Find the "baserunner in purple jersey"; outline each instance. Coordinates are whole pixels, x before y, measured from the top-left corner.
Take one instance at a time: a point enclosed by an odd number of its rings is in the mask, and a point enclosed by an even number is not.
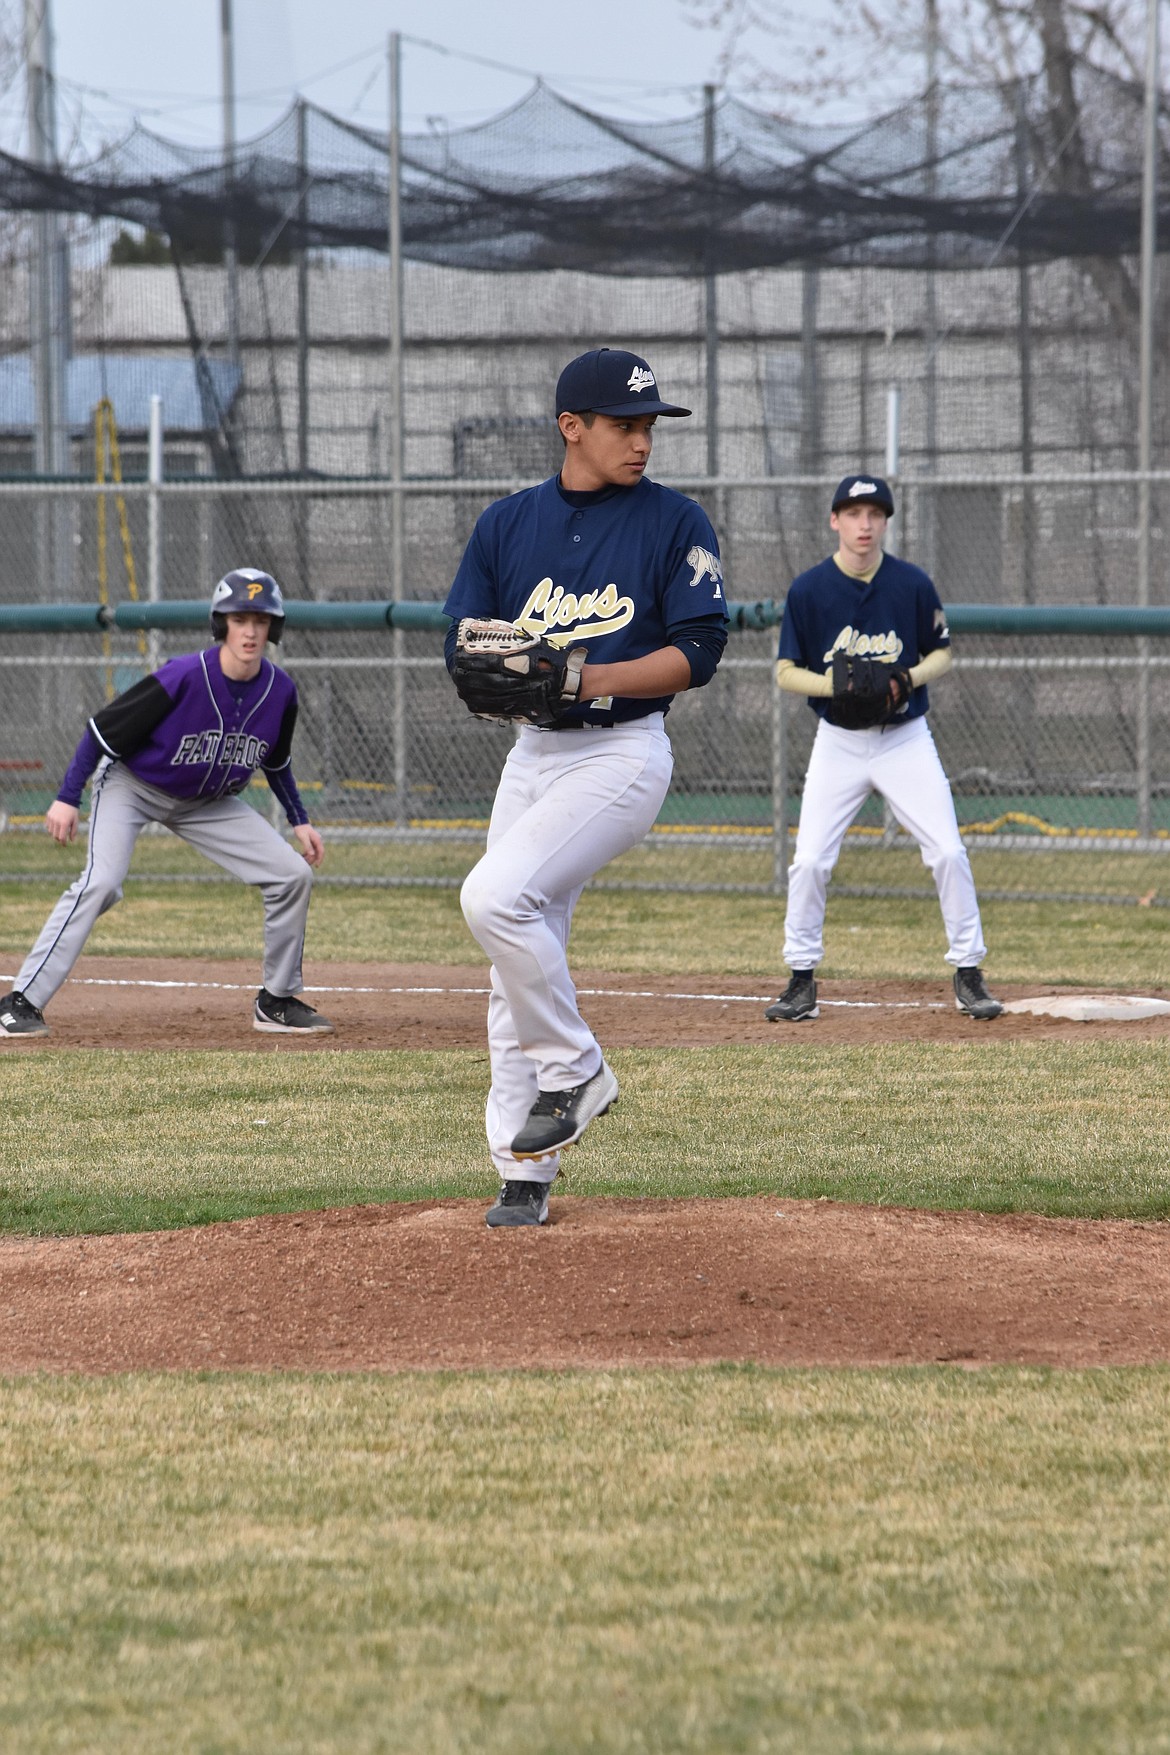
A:
[[[62,895],[18,974],[13,991],[0,998],[0,1034],[29,1038],[49,1033],[42,1011],[68,976],[99,916],[119,901],[137,837],[149,823],[161,823],[240,880],[261,889],[265,914],[263,982],[254,1004],[254,1028],[266,1032],[328,1032],[333,1025],[300,999],[304,932],[312,885],[311,870],[323,860],[323,839],[308,820],[291,768],[291,745],[298,712],[296,684],[264,655],[266,643],[280,641],[285,615],[280,588],[268,573],[240,567],[218,582],[211,600],[212,648],[170,661],[101,709],[89,721],[58,793],[46,816],[46,830],[64,847],[76,838],[83,789],[96,769],[91,795],[87,860],[80,876]],[[296,849],[238,795],[260,769],[292,825]]]

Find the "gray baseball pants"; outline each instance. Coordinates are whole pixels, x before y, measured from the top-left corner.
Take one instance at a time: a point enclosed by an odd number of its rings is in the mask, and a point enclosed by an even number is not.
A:
[[[119,762],[100,768],[92,788],[87,861],[79,877],[61,896],[18,974],[14,987],[41,1010],[67,978],[98,918],[122,898],[122,887],[138,836],[149,823],[161,823],[240,881],[260,888],[264,905],[263,987],[281,997],[299,993],[303,985],[302,962],[304,933],[312,886],[312,872],[301,854],[252,808],[233,795],[214,800],[180,800],[143,783]]]

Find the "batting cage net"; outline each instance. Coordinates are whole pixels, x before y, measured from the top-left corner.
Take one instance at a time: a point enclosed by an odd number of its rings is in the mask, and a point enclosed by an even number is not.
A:
[[[1040,74],[985,86],[932,85],[923,95],[870,122],[835,125],[784,121],[727,96],[702,114],[670,121],[628,122],[590,112],[540,82],[514,107],[478,126],[402,136],[402,238],[411,259],[464,268],[626,274],[631,270],[674,277],[812,262],[833,266],[986,267],[992,250],[1005,263],[1116,256],[1135,249],[1141,210],[1142,87],[1080,62],[1061,89]],[[280,121],[232,154],[180,146],[138,126],[87,164],[57,169],[1,154],[0,205],[11,211],[116,217],[165,236],[181,257],[204,260],[230,244],[246,262],[296,250],[386,249],[388,138],[300,101]]]
[[[0,818],[10,830],[37,824],[89,712],[197,634],[33,634],[10,631],[5,605],[206,598],[222,572],[245,563],[272,570],[293,600],[442,602],[477,514],[492,497],[553,472],[562,452],[550,405],[559,368],[584,347],[611,343],[649,357],[666,394],[696,413],[658,433],[651,472],[700,498],[719,532],[731,600],[780,604],[793,575],[832,550],[828,499],[841,475],[866,468],[892,479],[897,503],[888,547],[931,571],[946,605],[1127,606],[1167,603],[1165,570],[1141,568],[1141,529],[1160,539],[1170,486],[1164,363],[1157,359],[1150,388],[1153,475],[1137,478],[1141,93],[1081,68],[1063,107],[1035,80],[991,88],[945,88],[859,129],[795,127],[728,99],[685,122],[627,125],[586,112],[543,87],[483,127],[402,139],[402,398],[394,393],[386,140],[303,104],[227,163],[137,130],[91,164],[57,172],[7,159],[0,201]],[[1170,840],[1170,650],[1118,631],[1091,636],[956,633],[956,670],[932,691],[932,720],[983,892],[1157,899]],[[296,766],[318,820],[371,853],[355,880],[456,882],[475,857],[509,732],[469,718],[442,668],[440,631],[382,632],[290,630],[280,653],[303,693]],[[604,882],[774,890],[782,886],[814,722],[808,707],[774,689],[775,626],[734,631],[715,682],[670,713],[678,766],[663,818],[645,846],[607,870]],[[29,331],[47,215],[68,264],[57,481],[37,478],[41,336]],[[933,893],[916,851],[874,801],[848,838],[837,881],[857,889]],[[161,398],[162,480],[145,484],[151,397]]]

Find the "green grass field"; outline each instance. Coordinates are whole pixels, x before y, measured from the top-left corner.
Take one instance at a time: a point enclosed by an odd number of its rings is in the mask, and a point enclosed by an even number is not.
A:
[[[642,1752],[981,1751],[1038,1755],[1164,1749],[1170,1666],[1165,1371],[1058,1374],[1036,1371],[764,1372],[748,1368],[682,1372],[329,1379],[229,1376],[33,1381],[6,1384],[0,1420],[0,1741],[15,1751],[236,1752],[295,1755]]]
[[[806,1036],[769,1047],[614,1051],[610,1057],[624,1087],[621,1104],[573,1150],[568,1193],[668,1197],[757,1195],[1069,1216],[1163,1218],[1170,1212],[1170,1097],[1162,1043],[1046,1043],[900,1044],[881,1047],[819,1047]],[[4,1050],[5,1101],[0,1114],[0,1232],[38,1234],[136,1230],[370,1201],[489,1196],[494,1183],[481,1132],[488,1066],[485,1053],[323,1052],[308,1056],[38,1051]]]
[[[1170,1369],[789,1372],[728,1368],[643,1372],[362,1377],[256,1375],[6,1379],[0,1403],[0,1748],[52,1752],[370,1752],[787,1751],[809,1755],[1165,1751],[1170,1663],[1167,1494]],[[1170,1208],[1170,1105],[1162,1046],[1128,1041],[998,1045],[991,1029],[970,1044],[818,1048],[814,1035],[779,1035],[775,1047],[616,1052],[624,1101],[574,1152],[574,1193],[778,1193],[894,1203],[1163,1219]],[[0,1230],[10,1236],[162,1226],[339,1202],[486,1194],[490,1182],[480,1130],[485,1054],[69,1054],[52,1048],[0,1057]],[[587,894],[574,938],[577,964],[630,972],[722,970],[768,984],[778,976],[779,906],[763,898]],[[991,978],[1146,990],[1168,982],[1168,923],[1157,909],[990,903]],[[308,956],[475,963],[453,890],[321,890],[314,901]],[[256,956],[256,899],[235,888],[140,884],[98,925],[91,951]],[[934,904],[835,899],[826,975],[945,978]],[[0,954],[14,968],[57,888],[1,885]]]
[[[772,896],[593,889],[584,895],[574,923],[574,963],[626,973],[724,972],[770,982],[780,980],[783,904]],[[449,887],[318,887],[312,905],[306,949],[309,959],[454,963],[482,962],[460,914],[456,881],[469,865],[466,847],[397,849],[345,844],[328,849],[326,873],[358,879],[444,868]],[[1139,991],[1170,984],[1170,908],[1091,902],[988,900],[982,905],[991,979]],[[158,882],[160,871],[208,875],[214,869],[170,836],[141,839],[124,901],[99,921],[87,948],[93,954],[257,957],[261,925],[260,898],[239,884]],[[833,896],[828,909],[825,978],[938,978],[945,975],[943,932],[934,898]],[[0,968],[8,956],[13,972],[60,892],[81,867],[78,849],[58,850],[44,837],[0,835]],[[1067,885],[1137,898],[1170,879],[1170,862],[1053,855],[1055,876]],[[925,875],[917,858],[895,853],[888,878],[901,884],[920,883]],[[631,855],[633,881],[648,881],[659,867],[657,853]],[[711,881],[726,880],[737,855],[711,855]],[[844,858],[838,872],[845,880],[862,875]],[[28,882],[25,873],[59,874]]]

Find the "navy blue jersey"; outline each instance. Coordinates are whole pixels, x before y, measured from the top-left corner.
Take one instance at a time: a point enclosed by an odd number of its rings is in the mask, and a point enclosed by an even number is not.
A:
[[[455,622],[466,617],[493,617],[509,621],[562,647],[587,643],[589,663],[631,661],[673,643],[689,655],[722,651],[727,619],[717,538],[705,513],[695,501],[643,477],[635,486],[606,488],[594,493],[569,492],[554,478],[492,504],[479,517],[444,607]],[[668,709],[671,697],[638,700],[615,696],[612,701],[584,703],[566,714],[564,724],[614,724]]]
[[[780,632],[778,657],[821,674],[831,665],[834,652],[876,657],[910,668],[932,651],[951,644],[945,613],[932,579],[921,568],[886,553],[870,582],[850,576],[830,557],[797,577],[788,592]],[[929,703],[926,685],[915,688],[896,718],[909,719],[926,713]],[[810,698],[810,704],[822,718],[831,704],[827,698]]]

